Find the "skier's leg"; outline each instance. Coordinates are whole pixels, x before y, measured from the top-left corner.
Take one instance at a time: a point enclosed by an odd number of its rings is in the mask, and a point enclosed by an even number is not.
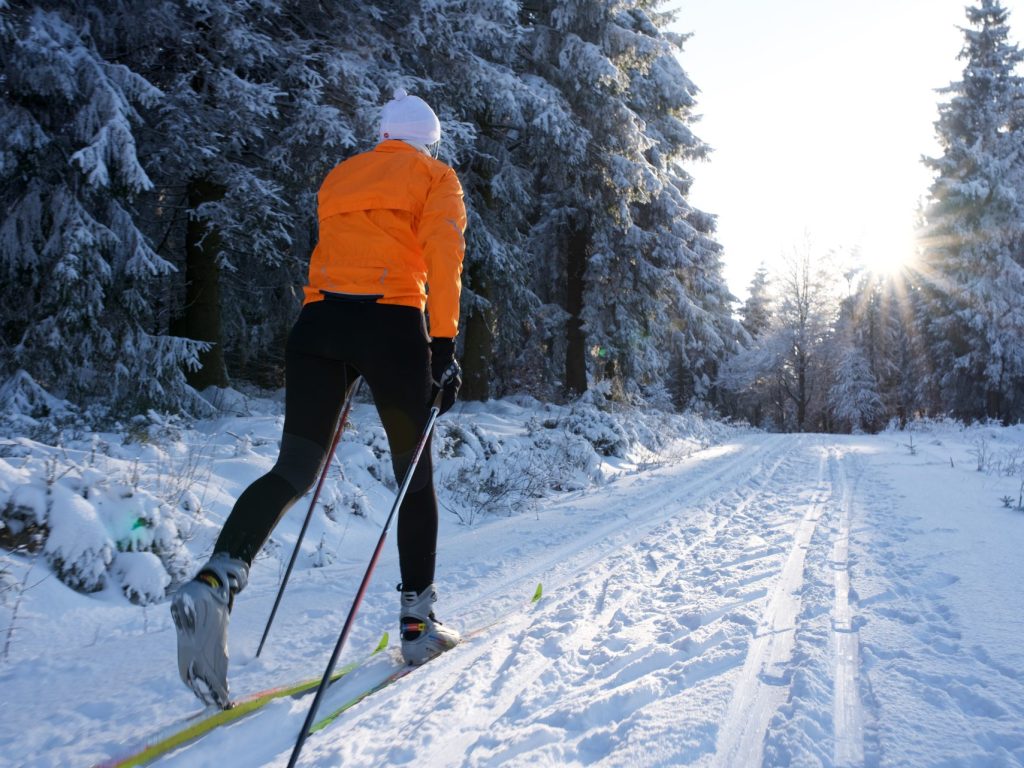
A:
[[[296,334],[294,328],[286,354],[286,385],[285,424],[279,457],[271,471],[251,484],[238,499],[216,543],[213,556],[192,581],[183,586],[174,596],[171,609],[177,630],[179,671],[183,680],[203,702],[224,707],[229,704],[227,677],[227,625],[234,594],[244,588],[252,561],[283,514],[314,482],[325,460],[346,388],[346,365],[340,361],[307,353],[294,341]],[[308,341],[310,328],[306,326],[302,341]]]
[[[431,385],[429,362],[429,347],[420,312],[412,308],[377,305],[375,313],[373,341],[357,362],[370,389],[388,439],[396,481],[401,483],[428,420]],[[397,531],[401,576],[404,588],[421,591],[432,583],[434,575],[438,514],[429,441],[418,463],[398,514]]]
[[[370,387],[389,441],[396,480],[400,483],[405,475],[428,420],[431,385],[429,347],[421,313],[402,307],[378,307],[379,321],[373,325],[384,338],[374,348],[376,352],[360,358],[359,367]],[[432,611],[436,595],[433,585],[438,527],[438,507],[433,482],[431,447],[428,440],[399,511],[397,534],[402,585],[400,622],[403,654],[409,663],[420,664],[454,646],[459,640],[458,633],[440,624]]]
[[[323,468],[336,427],[350,374],[344,361],[310,354],[301,348],[311,343],[306,337],[301,345],[294,341],[294,330],[286,352],[285,422],[278,459],[270,471],[251,484],[238,498],[214,548],[215,552],[226,552],[250,564],[286,511],[312,487]]]

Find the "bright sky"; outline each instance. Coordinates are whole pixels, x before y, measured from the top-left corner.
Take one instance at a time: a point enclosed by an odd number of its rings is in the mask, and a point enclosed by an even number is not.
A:
[[[859,246],[867,261],[896,263],[911,249],[915,208],[930,184],[930,176],[919,157],[938,153],[933,124],[942,95],[934,91],[960,78],[963,65],[957,58],[964,40],[958,27],[967,26],[963,0],[731,0],[674,0],[680,12],[677,30],[694,33],[682,53],[683,68],[700,89],[696,133],[715,150],[708,162],[693,166],[692,204],[718,216],[718,240],[725,246],[725,276],[734,295],[745,297],[752,274],[762,260],[769,265],[809,237],[816,251]],[[1012,42],[1024,42],[1024,0],[1002,0],[1008,11]]]

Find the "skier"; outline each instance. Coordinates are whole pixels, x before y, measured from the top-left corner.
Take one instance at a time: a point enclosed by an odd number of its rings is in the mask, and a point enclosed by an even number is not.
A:
[[[453,169],[433,157],[440,140],[441,123],[426,102],[399,89],[382,110],[378,145],[341,163],[327,175],[318,193],[319,242],[312,253],[302,309],[286,345],[285,420],[278,459],[272,469],[249,486],[237,500],[205,566],[175,594],[170,608],[177,631],[179,673],[183,681],[207,704],[229,706],[227,678],[227,626],[234,596],[246,586],[251,562],[287,509],[310,489],[324,466],[347,386],[359,374],[369,386],[389,442],[395,476],[401,481],[428,419],[430,403],[441,394],[441,414],[452,408],[461,384],[461,371],[455,357],[466,216],[461,186]],[[400,619],[402,655],[409,664],[420,664],[456,645],[460,636],[434,618],[434,575],[438,517],[428,442],[398,513],[398,545],[401,576]],[[431,324],[428,338],[424,308]]]

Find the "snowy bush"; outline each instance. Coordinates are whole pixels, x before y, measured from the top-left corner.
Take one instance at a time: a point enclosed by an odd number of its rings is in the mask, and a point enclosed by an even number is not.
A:
[[[163,599],[166,589],[171,584],[171,579],[159,558],[150,552],[120,552],[115,557],[112,570],[122,586],[122,591],[131,602],[142,605],[157,602]]]
[[[240,423],[188,423],[152,415],[128,423],[124,434],[76,434],[49,446],[21,437],[0,447],[0,546],[13,551],[38,552],[61,581],[80,592],[118,591],[135,604],[158,602],[193,573],[197,560],[208,555],[219,522],[226,517],[239,491],[224,493],[219,489],[244,477],[246,483],[273,464],[280,427],[279,416],[258,416]],[[438,423],[434,437],[435,476],[441,507],[464,524],[476,524],[488,516],[521,514],[537,509],[543,498],[600,485],[615,476],[669,461],[716,441],[731,428],[693,414],[679,415],[607,405],[608,411],[587,400],[560,407],[522,398],[463,405]],[[352,516],[376,519],[397,490],[385,434],[371,405],[359,403],[328,470],[305,562],[317,568],[331,565]],[[258,556],[281,559],[279,543],[272,539]],[[251,406],[233,401],[232,412],[245,412]]]
[[[25,439],[8,445],[7,451],[24,456],[24,469],[17,470],[0,459],[0,489],[12,488],[0,506],[0,546],[11,551],[40,552],[57,577],[70,588],[87,593],[98,591],[109,585],[118,585],[133,602],[146,603],[162,599],[168,586],[186,579],[193,565],[177,520],[188,521],[189,513],[173,509],[153,492],[162,485],[155,477],[142,478],[138,457],[118,460],[97,452],[98,442],[94,437],[87,441],[88,450],[61,448],[59,453]],[[185,495],[184,508],[194,505],[193,495]],[[79,462],[69,458],[76,453],[84,457]],[[121,557],[139,554],[144,558]]]
[[[544,426],[553,429],[563,429],[586,440],[601,457],[624,457],[629,440],[618,420],[611,414],[601,410],[590,402],[581,401],[569,407],[568,411],[544,422]]]
[[[18,370],[5,382],[0,387],[0,403],[3,407],[0,411],[0,424],[9,432],[31,433],[41,428],[46,429],[47,423],[69,419],[75,411],[69,402],[52,396],[44,389],[24,370]]]
[[[461,462],[453,469],[447,469],[441,476],[440,484],[451,503],[451,510],[462,524],[471,525],[487,512],[510,514],[529,511],[550,491],[556,489],[571,474],[563,461],[558,461],[552,453],[520,447],[503,455],[501,460],[469,462]]]
[[[106,570],[113,560],[114,547],[96,512],[95,507],[79,495],[60,485],[55,485],[51,490],[50,507],[48,518],[49,533],[44,546],[44,552],[48,562],[61,580],[71,588],[84,592],[96,592],[103,587]]]
[[[329,519],[336,521],[340,512],[346,512],[361,517],[367,517],[370,509],[370,503],[364,491],[360,488],[347,480],[343,478],[326,484],[319,501]]]
[[[310,557],[312,567],[317,568],[322,568],[330,565],[333,561],[333,556],[327,546],[326,541],[326,537],[322,535],[315,551]]]
[[[680,415],[618,406],[609,411],[586,399],[568,406],[544,405],[528,398],[511,398],[502,405],[491,404],[497,412],[511,411],[520,421],[521,431],[510,433],[506,428],[497,434],[472,418],[460,417],[456,423],[440,422],[436,439],[439,483],[443,504],[462,524],[473,524],[488,514],[516,514],[533,510],[542,499],[554,493],[582,490],[605,482],[616,473],[641,470],[655,463],[671,461],[716,441],[731,428],[693,414]],[[521,408],[513,411],[512,402]]]

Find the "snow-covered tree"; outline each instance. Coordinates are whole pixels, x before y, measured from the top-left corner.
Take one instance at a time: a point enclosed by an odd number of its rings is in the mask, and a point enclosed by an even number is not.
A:
[[[970,27],[964,29],[965,44],[959,57],[965,61],[962,79],[943,89],[949,100],[940,105],[936,128],[942,155],[925,161],[936,173],[925,214],[926,222],[923,261],[923,319],[931,351],[938,410],[950,410],[965,418],[1019,418],[1024,412],[1024,264],[1024,80],[1015,72],[1024,55],[1009,39],[1008,13],[998,0],[984,0],[966,10]]]
[[[881,427],[884,415],[884,405],[878,390],[878,384],[862,351],[855,346],[851,345],[843,349],[834,372],[834,380],[829,391],[829,400],[830,408],[839,428],[854,432],[875,431]]]
[[[756,340],[770,325],[772,314],[771,280],[767,267],[762,261],[752,278],[748,288],[748,296],[740,310],[741,323],[748,334]]]
[[[824,409],[824,399],[828,385],[826,350],[838,309],[834,278],[828,269],[828,259],[817,259],[808,244],[791,253],[785,260],[778,279],[779,289],[778,317],[775,332],[786,341],[782,380],[785,393],[794,406],[795,429],[800,432],[819,425]]]
[[[534,153],[550,151],[548,131],[532,122],[545,108],[544,97],[517,73],[525,29],[519,22],[519,4],[470,0],[430,1],[395,4],[394,17],[407,20],[397,35],[416,44],[395,47],[404,75],[394,83],[426,98],[438,112],[444,128],[439,157],[455,166],[465,193],[468,218],[462,294],[461,358],[463,369],[463,398],[484,399],[523,387],[540,395],[539,376],[525,364],[539,340],[531,338],[530,330],[540,303],[532,291],[528,256],[522,238],[535,211],[533,176],[529,159]]]
[[[737,349],[744,332],[732,316],[733,296],[729,293],[722,272],[722,247],[714,240],[715,218],[688,203],[693,178],[683,164],[705,159],[709,149],[692,131],[697,90],[678,62],[686,36],[665,32],[676,14],[657,11],[662,2],[638,2],[620,14],[621,25],[631,34],[626,69],[629,79],[628,104],[638,118],[649,147],[645,150],[644,184],[630,211],[630,230],[626,235],[613,271],[636,286],[635,297],[629,303],[634,325],[646,331],[640,338],[619,335],[618,353],[624,379],[649,400],[660,386],[670,391],[674,405],[683,407],[693,399],[707,400],[722,360]]]
[[[564,361],[563,385],[567,392],[583,393],[593,381],[604,380],[617,396],[664,394],[675,384],[680,401],[707,392],[714,367],[734,334],[728,310],[729,298],[720,274],[719,247],[712,239],[713,219],[686,204],[690,181],[679,162],[702,156],[707,149],[688,129],[696,90],[675,59],[681,40],[661,31],[670,17],[655,12],[653,3],[577,1],[569,2],[531,2],[525,7],[524,18],[529,29],[527,66],[550,93],[550,107],[542,117],[559,140],[546,155],[534,157],[540,207],[528,239],[536,262],[547,266],[536,273],[538,296],[561,311],[547,314],[565,330],[545,329],[553,361]]]
[[[917,292],[909,274],[883,275],[861,272],[855,275],[851,293],[840,305],[836,337],[837,370],[852,351],[864,357],[876,391],[882,402],[882,411],[886,418],[897,418],[902,425],[915,414],[926,411],[924,386],[927,375],[926,359],[921,345],[915,312]]]
[[[315,192],[327,171],[350,153],[373,146],[380,107],[397,86],[419,93],[435,106],[446,127],[441,156],[455,166],[465,187],[469,219],[461,343],[469,398],[526,390],[545,398],[583,392],[596,382],[607,395],[677,405],[708,396],[719,364],[744,331],[732,318],[712,217],[688,205],[691,177],[682,164],[704,157],[708,148],[690,131],[696,89],[677,61],[683,38],[669,34],[659,2],[429,0],[326,4],[307,0],[209,0],[188,3],[96,1],[12,3],[2,18],[0,177],[4,180],[0,256],[5,274],[1,361],[17,402],[56,403],[101,399],[113,410],[202,407],[193,389],[239,377],[280,385],[280,361],[316,233]]]
[[[732,410],[756,424],[764,423],[777,429],[792,431],[829,428],[828,396],[832,381],[830,366],[833,351],[834,327],[839,305],[834,277],[829,269],[832,256],[818,258],[808,242],[783,259],[771,281],[774,286],[772,304],[775,308],[770,323],[753,341],[752,345],[727,360],[717,382],[730,396]]]
[[[79,402],[100,402],[111,411],[149,406],[182,407],[189,400],[181,369],[196,366],[201,345],[170,336],[156,314],[154,298],[173,272],[173,265],[157,254],[136,222],[138,197],[154,186],[135,142],[141,109],[154,108],[164,95],[137,73],[103,55],[101,49],[114,45],[101,8],[93,4],[65,3],[17,4],[7,9],[0,30],[0,101],[0,198],[3,214],[0,224],[0,365],[4,379],[23,369],[48,392]]]
[[[174,295],[168,297],[177,330],[184,336],[212,343],[192,381],[198,386],[227,383],[226,355],[240,366],[269,347],[283,348],[283,337],[299,306],[295,287],[303,281],[315,220],[315,192],[325,173],[363,138],[374,138],[374,114],[387,79],[387,50],[372,19],[345,3],[328,9],[314,3],[212,0],[201,3],[177,4],[157,3],[139,10],[139,30],[150,42],[133,54],[133,67],[162,89],[165,96],[149,114],[145,139],[151,152],[156,193],[152,199],[153,235],[182,273]]]

